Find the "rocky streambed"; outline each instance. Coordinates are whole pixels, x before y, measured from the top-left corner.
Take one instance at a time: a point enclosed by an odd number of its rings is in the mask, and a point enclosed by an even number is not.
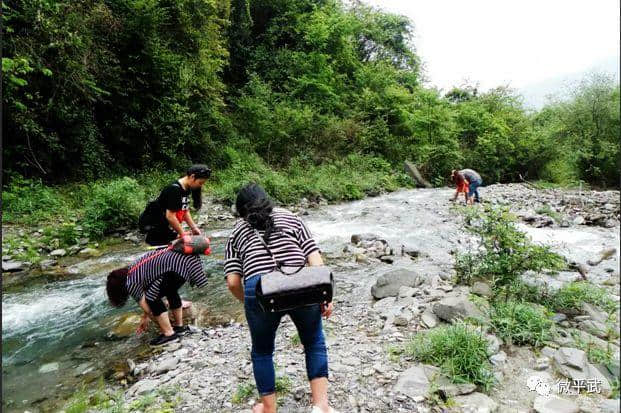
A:
[[[471,385],[450,383],[435,367],[421,364],[395,350],[403,347],[415,335],[432,328],[453,323],[460,318],[481,315],[471,296],[488,296],[490,287],[482,282],[470,287],[453,285],[454,253],[471,247],[472,239],[461,227],[461,220],[450,208],[451,189],[423,189],[399,192],[351,203],[301,211],[334,271],[337,281],[334,315],[324,323],[330,362],[330,400],[341,412],[419,412],[442,411],[467,412],[618,412],[618,400],[609,399],[619,375],[619,338],[602,330],[610,318],[598,308],[586,305],[578,314],[552,314],[557,334],[542,349],[506,344],[484,327],[480,332],[487,340],[497,385],[487,394]],[[139,363],[127,359],[130,370],[124,389],[127,405],[147,395],[167,389],[175,394],[174,410],[192,412],[241,412],[249,410],[256,397],[249,354],[250,339],[248,330],[242,319],[218,326],[197,328],[195,332],[168,346],[158,355]],[[486,202],[509,205],[524,221],[520,225],[535,241],[549,244],[575,266],[555,277],[549,275],[542,281],[556,288],[582,278],[580,269],[586,268],[589,281],[607,290],[611,300],[619,301],[619,193],[540,191],[521,185],[495,185],[481,189]],[[282,391],[279,396],[281,411],[308,411],[310,394],[305,376],[304,354],[292,322],[285,317],[277,335],[275,363]],[[595,379],[598,392],[582,390],[581,394],[558,394],[556,384],[566,378],[575,381]],[[604,365],[591,362],[576,340],[591,346],[600,346],[612,353],[612,362]],[[433,393],[451,402],[441,407],[435,403]],[[533,215],[552,218],[553,223],[542,225]],[[612,326],[618,330],[618,307]],[[218,236],[227,236],[224,229]]]

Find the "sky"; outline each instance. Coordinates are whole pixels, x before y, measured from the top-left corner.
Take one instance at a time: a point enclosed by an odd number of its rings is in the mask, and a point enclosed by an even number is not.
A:
[[[363,0],[368,4],[409,17],[414,25],[414,45],[423,62],[429,84],[446,90],[464,83],[477,83],[484,90],[501,85],[507,85],[537,98],[538,90],[550,94],[567,80],[573,81],[586,72],[595,69],[606,71],[618,78],[620,49],[620,0],[520,0]]]

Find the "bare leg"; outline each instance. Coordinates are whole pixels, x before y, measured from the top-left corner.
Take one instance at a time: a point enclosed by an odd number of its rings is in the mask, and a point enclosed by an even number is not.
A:
[[[253,409],[253,413],[276,413],[277,410],[276,395],[277,394],[273,393],[265,396],[261,396],[261,403],[258,403]]]
[[[329,413],[329,408],[327,391],[328,387],[328,382],[327,378],[323,377],[319,377],[312,380],[310,382],[312,397],[312,403],[323,411]]]
[[[174,331],[171,326],[169,317],[167,312],[163,312],[163,313],[156,317],[154,317],[156,321],[160,328],[160,331],[166,336],[170,336],[174,334]]]
[[[179,309],[173,309],[172,311],[173,313],[175,326],[182,326],[183,324],[183,312],[182,307],[177,308]]]

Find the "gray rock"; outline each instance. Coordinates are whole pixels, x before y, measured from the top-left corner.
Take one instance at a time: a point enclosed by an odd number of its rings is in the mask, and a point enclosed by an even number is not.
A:
[[[388,308],[393,307],[396,301],[396,296],[391,296],[393,297],[388,297],[381,299],[374,303],[373,308],[376,310],[380,311]]]
[[[134,396],[138,396],[149,393],[153,392],[158,386],[158,380],[145,379],[139,381],[132,386],[128,391],[128,393]]]
[[[418,289],[411,287],[407,286],[403,286],[399,288],[398,295],[400,298],[407,297],[411,297],[415,295],[418,290]]]
[[[53,259],[45,259],[47,260],[42,260],[39,264],[41,270],[47,270],[51,268],[57,264],[57,261]]]
[[[59,368],[59,363],[57,362],[51,362],[53,363],[48,363],[43,365],[39,368],[38,372],[42,374],[53,372],[58,370]]]
[[[583,370],[587,363],[587,359],[586,354],[584,351],[574,348],[562,347],[555,352],[554,359],[558,369],[561,370],[567,367],[574,369]]]
[[[403,286],[414,287],[420,285],[419,277],[415,272],[403,269],[396,269],[380,276],[372,287],[371,290],[372,295],[377,299],[379,299],[391,296],[397,296],[401,287]]]
[[[436,392],[442,395],[446,398],[469,394],[473,393],[476,389],[476,385],[469,383],[452,383],[451,380],[444,376],[441,376],[436,379],[435,384],[437,389]]]
[[[430,388],[430,380],[432,380],[439,375],[439,369],[433,366],[421,365],[420,364],[412,367],[401,373],[396,384],[393,389],[393,392],[403,394],[411,398],[420,397],[425,397],[429,394]]]
[[[491,288],[488,283],[480,282],[475,282],[470,291],[474,294],[485,297],[490,297],[492,296],[492,292]]]
[[[555,313],[551,318],[552,321],[556,323],[560,323],[566,320],[567,320],[567,316],[565,314],[561,313]]]
[[[468,300],[467,296],[454,296],[452,297],[448,297],[437,303],[433,307],[433,312],[442,320],[452,322],[459,319],[463,319],[471,317],[474,318],[484,318],[483,313],[472,303]]]
[[[411,311],[407,309],[403,309],[400,314],[396,315],[392,323],[396,326],[407,326],[412,319],[413,315]]]
[[[486,395],[481,393],[474,393],[462,396],[458,396],[454,398],[456,404],[462,407],[462,409],[466,410],[470,412],[483,413],[493,413],[498,411],[498,405],[496,402]]]
[[[498,353],[502,344],[502,342],[499,338],[494,335],[490,334],[486,334],[486,338],[488,342],[488,348],[487,346],[488,353],[493,355]]]
[[[587,320],[580,323],[579,328],[599,338],[606,339],[608,335],[608,329],[606,325],[600,322],[593,320]]]
[[[430,329],[436,327],[440,321],[436,315],[435,315],[430,307],[427,307],[421,316],[421,322],[425,327]]]
[[[65,249],[54,249],[50,254],[51,256],[58,257],[62,257],[66,255],[67,253]]]
[[[168,357],[155,365],[151,367],[151,372],[157,375],[162,374],[174,369],[178,365],[179,359],[175,357]]]
[[[541,357],[536,360],[535,366],[535,370],[541,371],[546,370],[550,367],[550,359],[547,357]]]
[[[555,396],[551,395],[549,396],[538,396],[534,401],[533,409],[538,413],[580,413],[580,408],[572,401]]]
[[[600,407],[601,413],[619,413],[620,411],[620,403],[618,399],[606,399],[601,402],[599,406]]]
[[[362,234],[355,234],[351,236],[351,243],[355,245],[356,245],[363,241],[374,241],[379,240],[386,244],[386,241],[381,239],[378,235],[370,233],[366,233]]]
[[[92,257],[100,255],[100,253],[97,249],[91,248],[84,248],[79,251],[79,253],[81,256]]]
[[[594,306],[588,303],[583,303],[582,306],[582,311],[589,316],[593,320],[601,323],[605,323],[608,319],[608,315],[604,312],[599,310]]]
[[[546,346],[541,350],[541,354],[551,359],[553,358],[555,353],[556,353],[556,349],[553,348],[548,346]]]
[[[500,366],[507,362],[507,356],[505,352],[502,351],[497,354],[492,355],[490,358],[490,362],[495,366]]]
[[[584,351],[573,348],[565,348],[558,349],[554,356],[554,364],[561,375],[574,381],[585,380],[599,380],[601,384],[601,391],[604,396],[609,396],[611,393],[611,385],[607,378],[594,366],[588,363],[586,355]]]
[[[4,261],[3,259],[2,264],[2,271],[5,272],[16,272],[20,271],[25,268],[25,264],[24,262],[16,261]]]
[[[581,216],[577,216],[573,221],[574,224],[577,225],[583,225],[585,222],[585,218]]]

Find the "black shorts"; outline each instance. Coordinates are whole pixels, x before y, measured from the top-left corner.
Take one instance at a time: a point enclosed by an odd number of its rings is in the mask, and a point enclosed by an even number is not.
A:
[[[175,272],[169,272],[164,274],[162,280],[158,297],[158,299],[154,301],[147,299],[146,301],[154,316],[158,316],[168,310],[161,299],[162,297],[166,297],[168,301],[170,310],[172,310],[180,308],[182,304],[178,291],[185,282],[185,279]]]

